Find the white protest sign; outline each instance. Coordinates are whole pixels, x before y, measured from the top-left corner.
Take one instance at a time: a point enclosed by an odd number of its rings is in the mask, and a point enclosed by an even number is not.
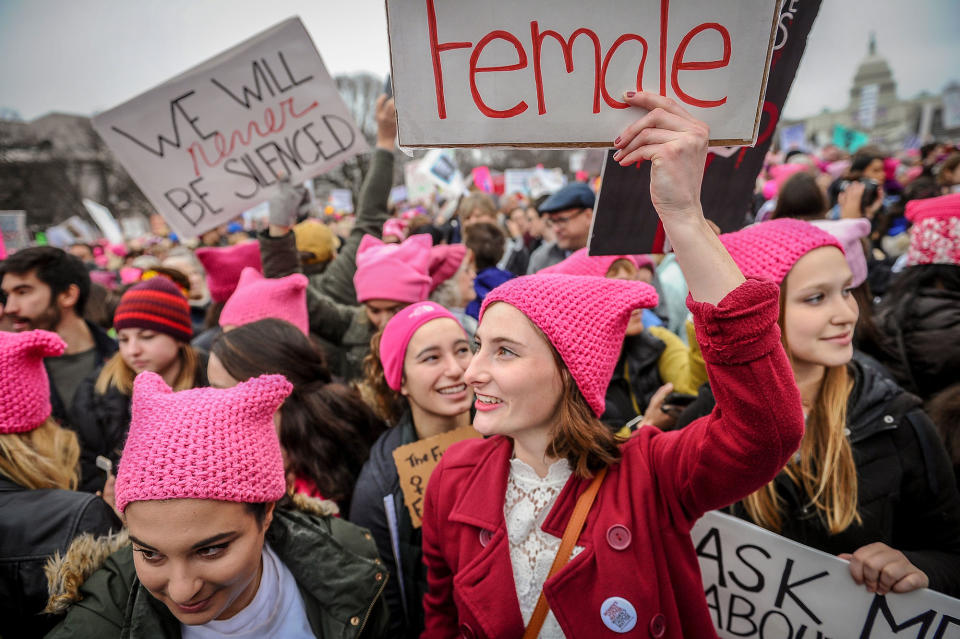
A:
[[[691,537],[698,555],[708,607],[720,637],[726,639],[749,637],[785,639],[960,639],[960,600],[926,589],[903,594],[875,595],[853,581],[846,561],[789,540],[729,515],[712,512],[700,519],[692,530]]]
[[[942,95],[943,109],[943,124],[945,128],[950,129],[960,128],[960,85],[954,84],[946,89]]]
[[[335,211],[351,213],[354,212],[353,197],[352,191],[348,189],[332,189],[329,195],[328,203],[333,207]]]
[[[410,203],[429,203],[437,190],[436,184],[425,173],[420,170],[421,161],[409,161],[404,166],[404,171],[405,183],[407,194],[407,201]]]
[[[440,149],[435,149],[428,152],[418,164],[418,171],[425,176],[443,192],[449,195],[458,196],[466,190],[464,178],[451,151]]]
[[[528,181],[529,193],[535,199],[545,194],[550,194],[555,192],[567,184],[567,180],[561,169],[557,168],[550,169],[546,169],[538,167],[534,169]]]
[[[291,18],[121,105],[94,118],[94,127],[178,236],[191,238],[236,217],[274,194],[278,177],[286,173],[294,184],[324,172],[368,148],[307,32],[298,18]]]
[[[115,244],[122,244],[124,240],[123,232],[116,220],[107,208],[94,201],[84,198],[82,202],[84,206],[104,235],[109,242]]]
[[[672,97],[710,127],[714,144],[750,144],[756,139],[779,15],[780,0],[598,0],[591,2],[490,0],[480,3],[470,0],[386,0],[394,86],[401,147],[473,146],[611,146],[616,135],[641,115],[622,100],[623,91],[641,89]]]
[[[530,180],[534,173],[535,169],[505,169],[504,174],[504,194],[510,194],[517,193],[529,195],[530,191]]]

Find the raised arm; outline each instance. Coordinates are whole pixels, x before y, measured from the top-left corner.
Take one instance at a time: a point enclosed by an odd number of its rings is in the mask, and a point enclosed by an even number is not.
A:
[[[693,297],[687,302],[694,316],[698,340],[717,403],[712,413],[682,430],[662,434],[640,433],[650,438],[650,458],[676,527],[686,530],[704,511],[730,504],[769,482],[797,448],[803,433],[803,417],[799,394],[781,342],[778,325],[778,287],[771,282],[747,281],[704,218],[699,197],[709,134],[707,126],[692,117],[672,100],[655,94],[630,92],[625,97],[630,104],[650,111],[626,129],[616,141],[615,159],[625,166],[643,160],[651,161],[651,196]]]
[[[625,94],[626,102],[650,111],[624,130],[614,143],[618,149],[613,158],[624,166],[646,160],[651,162],[651,196],[694,300],[715,305],[744,281],[744,277],[704,218],[700,200],[700,191],[706,157],[709,132],[707,125],[695,119],[673,100],[653,93],[632,91]]]

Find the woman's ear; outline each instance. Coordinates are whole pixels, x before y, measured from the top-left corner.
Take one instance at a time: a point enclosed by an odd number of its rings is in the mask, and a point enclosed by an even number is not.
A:
[[[276,507],[276,502],[272,502],[267,505],[263,520],[263,524],[260,530],[265,530],[269,528],[272,522],[273,515]]]

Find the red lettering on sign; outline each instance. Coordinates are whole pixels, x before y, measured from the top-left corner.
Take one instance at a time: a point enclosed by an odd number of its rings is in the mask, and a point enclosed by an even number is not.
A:
[[[246,127],[246,137],[241,129],[233,131],[228,139],[218,131],[213,136],[214,146],[217,154],[212,162],[208,157],[205,149],[200,142],[194,142],[186,149],[193,163],[195,175],[200,176],[199,163],[201,159],[207,167],[214,167],[232,155],[239,141],[239,146],[248,146],[255,135],[261,138],[283,131],[287,122],[287,113],[293,119],[301,118],[320,104],[316,100],[301,111],[297,111],[293,105],[293,97],[284,100],[279,103],[280,111],[279,119],[271,106],[266,109],[263,118],[263,130],[257,120],[251,120]]]
[[[718,23],[704,23],[689,31],[681,41],[674,56],[671,75],[671,82],[673,90],[682,101],[693,106],[705,108],[717,107],[722,105],[728,100],[726,96],[719,100],[703,100],[692,97],[681,90],[678,80],[678,71],[693,70],[707,70],[721,68],[728,65],[731,57],[731,39],[728,30]],[[717,31],[721,35],[723,42],[723,55],[721,59],[710,61],[684,62],[683,58],[688,46],[697,35],[708,30]]]
[[[628,41],[633,40],[640,42],[643,46],[643,54],[637,71],[636,90],[642,92],[642,77],[648,52],[648,44],[646,40],[640,36],[635,34],[624,34],[617,39],[608,51],[604,58],[601,69],[601,74],[600,87],[604,100],[610,107],[620,109],[628,108],[630,105],[624,102],[621,102],[611,97],[607,90],[606,81],[606,76],[610,61],[618,48],[624,43]]]
[[[429,36],[431,53],[434,72],[436,95],[437,99],[438,115],[440,119],[445,119],[446,115],[442,69],[440,57],[440,52],[461,48],[468,48],[472,47],[472,42],[457,42],[439,43],[438,39],[436,13],[433,0],[426,0]]]
[[[504,110],[492,109],[483,102],[476,84],[476,74],[483,72],[508,71],[523,69],[527,66],[527,56],[519,40],[513,35],[506,31],[498,30],[488,34],[478,42],[470,58],[470,68],[469,77],[472,96],[475,104],[484,115],[494,118],[509,118],[524,112],[529,107],[525,101],[520,102],[510,109]],[[519,62],[511,65],[491,67],[478,67],[477,62],[485,46],[495,39],[501,39],[513,44],[519,55]]]
[[[669,0],[661,0],[660,41],[660,96],[666,96],[666,70],[667,48],[667,39],[669,8]]]
[[[573,45],[576,38],[582,35],[588,36],[594,44],[595,62],[593,113],[600,113],[601,44],[598,37],[594,31],[586,28],[581,28],[574,31],[569,40],[565,40],[557,31],[548,30],[541,33],[537,21],[530,22],[533,49],[534,71],[538,103],[538,113],[542,115],[546,113],[541,70],[541,51],[543,40],[547,37],[552,37],[559,42],[564,57],[566,72],[570,73],[574,70],[573,51]]]

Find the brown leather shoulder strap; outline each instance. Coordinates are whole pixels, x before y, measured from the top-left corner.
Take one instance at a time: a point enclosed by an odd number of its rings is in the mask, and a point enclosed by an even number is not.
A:
[[[586,490],[578,499],[570,519],[567,524],[558,550],[548,575],[548,580],[568,563],[576,542],[581,533],[588,515],[607,471],[606,466],[596,474]],[[523,639],[536,639],[542,627],[549,609],[549,605],[542,590],[539,599],[529,622],[524,632]]]

